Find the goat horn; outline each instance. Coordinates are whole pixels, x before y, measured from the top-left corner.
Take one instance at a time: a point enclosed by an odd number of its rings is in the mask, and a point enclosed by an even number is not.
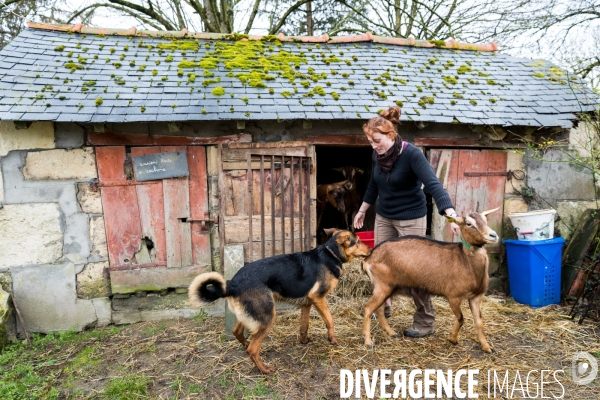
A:
[[[500,209],[500,207],[499,207],[489,210],[481,212],[480,215],[485,216]]]

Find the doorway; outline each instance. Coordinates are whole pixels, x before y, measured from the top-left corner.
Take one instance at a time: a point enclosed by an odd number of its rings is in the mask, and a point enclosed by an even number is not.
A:
[[[356,174],[356,188],[361,202],[369,182],[372,168],[372,155],[373,149],[369,146],[344,146],[322,145],[316,146],[317,170],[317,185],[341,182],[346,179],[341,172],[334,170],[337,168],[351,166],[363,172]],[[345,228],[343,221],[343,215],[327,202],[325,209],[317,235],[319,242],[322,242],[323,228]],[[374,230],[375,210],[375,204],[369,208],[365,218],[365,224],[361,230]]]

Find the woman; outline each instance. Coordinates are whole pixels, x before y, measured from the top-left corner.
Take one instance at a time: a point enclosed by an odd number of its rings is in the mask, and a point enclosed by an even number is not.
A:
[[[386,240],[407,235],[426,235],[427,206],[426,199],[422,186],[434,198],[441,215],[457,216],[450,198],[440,183],[423,153],[413,145],[402,140],[396,130],[401,112],[400,108],[394,106],[372,118],[362,127],[373,150],[373,164],[371,178],[360,208],[354,220],[354,225],[358,230],[363,226],[365,214],[369,207],[377,200],[375,227],[375,245]],[[427,336],[434,333],[435,311],[430,294],[418,289],[409,289],[417,309],[413,317],[413,325],[404,331],[405,336],[418,338]],[[387,298],[385,308],[385,314],[388,319],[391,315],[391,300]],[[452,224],[453,233],[458,234],[459,230],[457,224]]]

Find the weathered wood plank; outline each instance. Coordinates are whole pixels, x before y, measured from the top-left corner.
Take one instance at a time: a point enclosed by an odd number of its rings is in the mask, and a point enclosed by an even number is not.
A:
[[[119,265],[135,263],[135,254],[139,251],[142,234],[136,190],[135,186],[123,186],[121,187],[106,187],[101,189],[101,195],[104,212],[104,218],[106,230],[110,265]],[[124,146],[110,147],[96,148],[96,156],[100,181],[125,182],[124,164],[126,156]]]
[[[163,186],[162,181],[156,181],[151,183],[136,186],[136,188],[142,235],[153,241],[154,251],[150,251],[150,262],[166,262],[166,248],[165,225],[164,209]],[[160,151],[159,147],[136,147],[131,149],[131,156],[133,157],[141,155],[154,154]],[[142,260],[137,260],[139,264]]]
[[[221,209],[226,216],[241,215],[248,215],[248,195],[246,173],[245,171],[236,170],[234,171],[229,171],[226,173],[220,172],[220,182],[222,182],[221,195]]]
[[[189,183],[187,178],[164,179],[163,184],[165,219],[166,244],[167,256],[167,267],[170,268],[193,265],[190,222],[185,222],[182,220],[191,218],[189,204]],[[160,149],[165,152],[172,151],[186,151],[186,148],[181,146],[165,146]]]
[[[291,142],[269,142],[259,143],[255,142],[251,143],[244,142],[228,143],[226,147],[232,149],[262,149],[287,148],[291,148],[302,147],[306,148],[308,144],[306,141],[295,141]]]
[[[456,207],[456,185],[454,184],[457,180],[458,170],[459,150],[452,150],[432,149],[430,152],[430,158],[433,162],[434,170],[440,182],[449,195]],[[431,235],[433,239],[449,242],[459,241],[458,237],[454,236],[444,217],[440,216],[437,208],[434,204],[434,209],[432,217],[431,228]]]
[[[491,176],[469,177],[464,175],[464,171],[478,171],[482,172],[506,170],[506,152],[489,150],[460,150],[458,174],[456,185],[456,202],[457,212],[462,215],[472,211],[480,212],[500,206],[500,210],[487,216],[488,225],[501,236],[502,212],[506,176]],[[500,248],[502,245],[500,241],[494,245],[486,246],[488,250]]]
[[[110,271],[111,285],[112,294],[120,293],[118,294],[134,293],[138,291],[156,291],[169,288],[187,288],[196,275],[207,271],[207,265],[195,265],[176,268],[147,268],[125,271]]]
[[[225,216],[224,219],[226,244],[238,244],[248,242],[249,232],[248,216]],[[252,220],[253,228],[253,241],[260,242],[261,238],[261,226],[260,215],[254,215]],[[265,215],[265,240],[272,240],[271,225],[271,215]],[[281,217],[275,217],[275,240],[281,242],[282,225]],[[285,225],[284,230],[286,240],[291,238],[291,217],[287,216],[284,220]],[[299,226],[303,217],[297,216],[294,222],[294,235],[299,237]]]
[[[256,261],[262,259],[261,252],[261,242],[253,242],[253,259],[251,260],[249,259],[248,244],[247,242],[242,244],[244,249],[244,261],[247,262]],[[271,249],[273,244],[270,240],[265,241],[265,245],[267,249],[265,257],[271,257],[272,255]],[[281,242],[278,238],[275,242],[275,248],[276,246],[275,255],[282,254],[281,249]],[[291,240],[285,240],[285,246],[286,254],[290,253],[291,246],[292,242]],[[301,243],[300,238],[297,238],[294,243],[294,248],[299,251]]]
[[[220,266],[215,266],[220,272],[224,272],[224,258],[225,236],[225,222],[227,194],[225,190],[226,187],[224,171],[219,167],[223,164],[222,153],[222,144],[219,144],[217,148],[217,155],[218,187],[220,196],[219,197],[219,220],[218,229]]]
[[[190,175],[189,180],[190,213],[192,219],[204,219],[208,214],[207,164],[205,147],[199,146],[188,146],[187,151],[188,163]],[[206,229],[202,229],[202,222],[191,222],[192,259],[194,264],[211,264],[210,239],[210,229],[211,225],[207,222],[205,223]]]
[[[223,170],[227,171],[234,170],[242,170],[247,169],[247,162],[237,161],[239,162],[224,162],[223,165]],[[257,161],[251,163],[251,168],[254,169],[259,169],[260,167],[260,163],[261,162]],[[269,162],[265,162],[265,168],[271,168],[271,163]],[[280,169],[280,163],[276,162],[275,161],[276,168]],[[265,157],[269,157],[271,156],[267,156]]]
[[[122,145],[132,146],[159,145],[203,145],[223,143],[246,142],[251,142],[253,136],[249,134],[222,135],[224,136],[204,137],[167,136],[132,133],[116,131],[106,131],[102,133],[91,131],[87,131],[87,145],[99,146]]]
[[[312,135],[303,138],[310,144],[317,145],[336,145],[359,146],[369,146],[369,142],[364,134],[358,135],[352,135]]]
[[[460,216],[472,211],[483,211],[503,205],[505,176],[465,176],[465,171],[488,172],[506,170],[506,152],[493,150],[451,150],[431,149],[430,154],[430,160],[436,164],[436,175],[449,194]],[[444,218],[440,216],[436,208],[434,208],[431,233],[432,237],[437,240],[458,242],[460,239],[452,234],[446,223]],[[501,235],[502,211],[500,210],[488,216],[488,225]],[[501,242],[491,246],[487,246],[489,253],[499,253],[501,248]]]
[[[440,148],[449,147],[466,147],[485,148],[496,149],[519,148],[523,148],[527,146],[522,143],[507,143],[499,141],[497,142],[479,141],[471,139],[457,138],[432,138],[420,137],[414,139],[414,146]]]
[[[307,151],[306,147],[302,147],[292,148],[287,147],[283,148],[267,148],[249,149],[223,148],[223,162],[234,161],[245,161],[249,152],[253,154],[262,155],[275,155],[296,156],[307,156]]]

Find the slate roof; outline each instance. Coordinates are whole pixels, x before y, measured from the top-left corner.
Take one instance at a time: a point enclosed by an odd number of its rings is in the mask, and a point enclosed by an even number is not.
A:
[[[225,35],[127,30],[122,31],[87,28],[80,25],[60,26],[31,24],[0,52],[0,120],[76,122],[140,122],[198,120],[225,120],[366,119],[377,111],[396,103],[402,106],[402,121],[456,122],[480,125],[571,127],[576,112],[592,112],[599,98],[578,78],[545,61],[516,58],[494,52],[495,45],[467,45],[454,42],[442,43],[378,37],[368,34],[348,38],[308,37],[299,38],[265,37],[261,42],[247,41],[226,40]],[[257,63],[266,63],[257,80],[248,75],[246,59],[235,59],[236,43],[255,43]],[[212,94],[216,87],[224,88],[224,96]]]

